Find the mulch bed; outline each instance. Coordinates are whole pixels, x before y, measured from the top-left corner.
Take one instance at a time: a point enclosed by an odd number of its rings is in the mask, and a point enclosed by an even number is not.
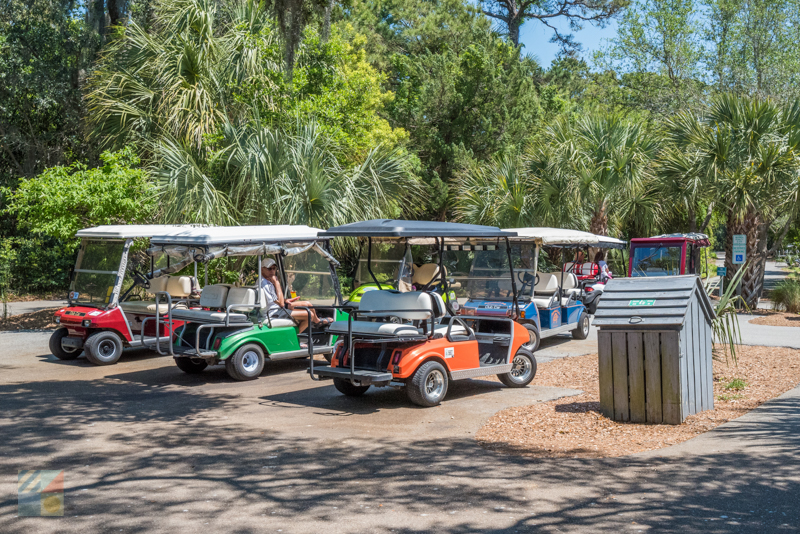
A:
[[[775,326],[779,326],[800,327],[800,314],[765,310],[759,310],[759,317],[750,321],[751,324]]]
[[[35,312],[11,316],[4,320],[0,320],[0,331],[35,330],[54,329],[59,326],[54,321],[54,312],[61,308],[56,307],[40,310]]]
[[[506,409],[494,415],[477,433],[476,438],[484,448],[535,457],[574,457],[593,458],[616,457],[665,447],[686,441],[721,424],[739,417],[763,403],[793,388],[800,383],[800,350],[784,348],[740,346],[737,350],[738,364],[713,361],[714,377],[715,409],[690,416],[680,425],[663,425],[620,423],[608,419],[600,413],[598,386],[598,359],[596,355],[560,359],[540,365],[533,385],[573,388],[585,391],[581,395],[533,405]],[[744,379],[744,390],[726,389],[734,378]]]

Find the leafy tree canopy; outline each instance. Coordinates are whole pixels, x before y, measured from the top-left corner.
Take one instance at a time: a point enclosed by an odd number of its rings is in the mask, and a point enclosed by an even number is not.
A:
[[[37,234],[42,234],[66,241],[72,241],[77,231],[83,228],[106,224],[142,223],[152,217],[156,208],[156,199],[152,182],[145,171],[137,168],[139,161],[132,149],[126,148],[117,152],[104,152],[101,156],[104,166],[91,169],[80,163],[49,168],[35,178],[21,180],[17,190],[8,194],[9,205],[8,211],[16,216],[21,227]]]

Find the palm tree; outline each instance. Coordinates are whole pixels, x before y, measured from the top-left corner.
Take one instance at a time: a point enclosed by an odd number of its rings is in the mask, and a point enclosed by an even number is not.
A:
[[[578,182],[580,201],[590,213],[589,231],[599,235],[609,235],[610,219],[612,215],[620,222],[633,217],[651,223],[658,217],[657,205],[646,201],[649,195],[644,195],[652,181],[652,163],[658,147],[657,137],[641,126],[625,120],[618,115],[590,114],[577,122],[573,127],[564,129],[570,139],[564,141],[575,147],[571,168]]]
[[[688,224],[687,231],[692,232],[705,232],[711,220],[715,203],[713,185],[714,177],[703,164],[702,153],[693,143],[703,131],[704,126],[700,117],[686,110],[667,120],[665,126],[665,146],[657,162],[656,170],[657,176],[657,194],[671,209],[673,213],[685,214]],[[701,225],[697,225],[697,216],[701,211],[705,211]]]
[[[800,186],[800,103],[786,107],[768,99],[740,97],[728,94],[714,99],[702,121],[704,127],[689,134],[691,144],[698,152],[698,161],[704,173],[713,178],[713,190],[727,218],[726,263],[729,280],[737,272],[732,262],[732,239],[735,234],[746,235],[747,262],[741,284],[741,295],[749,307],[755,306],[762,292],[766,257],[775,250],[767,250],[767,232],[779,217],[789,213],[789,223],[795,217]],[[778,248],[788,228],[787,222],[772,248]]]
[[[150,140],[153,136],[166,136],[199,150],[208,136],[214,135],[227,118],[237,119],[237,113],[248,112],[243,106],[236,106],[231,97],[231,88],[239,86],[244,80],[267,88],[260,93],[259,103],[265,110],[274,110],[269,88],[277,90],[274,80],[265,73],[270,70],[280,71],[280,65],[273,62],[269,53],[273,33],[264,30],[271,24],[263,4],[252,0],[219,4],[213,0],[178,0],[159,4],[159,19],[163,22],[152,35],[132,21],[126,28],[124,37],[117,40],[107,49],[89,83],[88,115],[93,134],[102,144],[119,145]]]
[[[159,179],[163,198],[164,218],[170,222],[207,222],[221,224],[302,224],[325,227],[366,219],[383,217],[403,211],[413,213],[409,206],[421,205],[422,186],[420,182],[408,172],[408,154],[396,150],[388,151],[376,146],[359,164],[348,167],[340,165],[328,140],[321,134],[316,124],[299,125],[294,133],[250,125],[237,126],[227,123],[223,127],[225,147],[205,162],[189,146],[170,140],[160,140],[154,147],[155,159],[151,172]]]

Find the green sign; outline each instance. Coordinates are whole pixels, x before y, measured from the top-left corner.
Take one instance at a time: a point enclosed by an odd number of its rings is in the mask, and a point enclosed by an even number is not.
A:
[[[656,301],[655,299],[648,299],[646,300],[630,300],[629,302],[629,306],[632,307],[639,307],[654,306]]]

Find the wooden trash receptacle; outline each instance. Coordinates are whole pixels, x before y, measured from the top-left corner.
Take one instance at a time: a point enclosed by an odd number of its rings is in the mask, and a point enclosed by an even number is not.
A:
[[[601,412],[612,420],[646,423],[679,424],[689,415],[713,408],[712,329],[715,312],[698,276],[685,276],[615,279],[606,284],[593,323],[598,329],[599,379]]]

